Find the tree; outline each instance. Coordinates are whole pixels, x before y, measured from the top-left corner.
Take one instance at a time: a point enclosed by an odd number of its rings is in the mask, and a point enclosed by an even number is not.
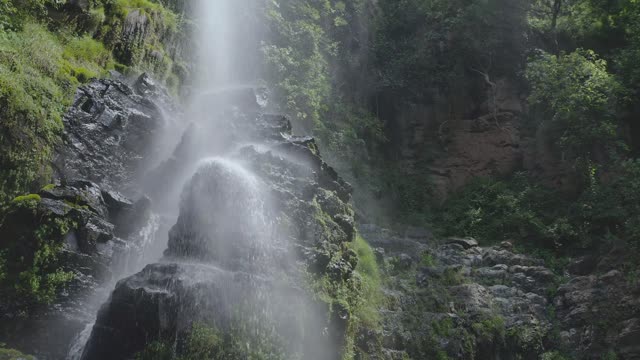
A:
[[[569,54],[553,55],[544,52],[528,64],[526,75],[531,87],[531,94],[529,100],[533,108],[534,113],[551,134],[551,141],[559,145],[563,153],[563,158],[593,160],[598,160],[610,151],[619,149],[617,133],[618,122],[616,113],[621,87],[613,75],[607,72],[607,63],[592,51],[586,50],[579,50]]]

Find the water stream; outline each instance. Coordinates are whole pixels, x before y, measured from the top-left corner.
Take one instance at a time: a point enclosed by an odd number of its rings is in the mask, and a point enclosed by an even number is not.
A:
[[[233,157],[234,149],[228,149],[223,146],[227,134],[219,132],[207,139],[189,143],[187,139],[191,130],[197,137],[201,129],[215,129],[223,119],[223,115],[215,116],[216,105],[224,105],[225,99],[219,95],[255,84],[260,76],[260,61],[258,57],[260,32],[257,9],[257,0],[200,0],[197,6],[198,26],[194,41],[197,63],[197,75],[193,80],[195,89],[188,104],[183,118],[174,118],[166,109],[162,113],[166,117],[164,130],[153,141],[162,151],[151,156],[143,168],[150,169],[151,176],[143,177],[139,186],[143,193],[155,186],[153,170],[160,167],[175,156],[175,149],[186,144],[188,155],[181,159],[180,170],[161,186],[166,190],[153,195],[154,213],[135,237],[138,247],[123,254],[113,263],[115,278],[122,279],[139,271],[147,265],[159,261],[168,247],[168,229],[178,221],[181,203],[191,202],[190,207],[194,211],[189,222],[193,227],[211,227],[200,231],[223,236],[247,239],[252,248],[251,262],[257,267],[268,262],[270,232],[266,212],[267,202],[257,178]],[[82,332],[77,335],[69,349],[68,360],[81,360],[85,346],[92,333],[94,322],[89,322]],[[234,258],[233,252],[239,249],[236,245],[222,242],[209,251],[224,255],[216,259],[220,265],[234,267],[226,261]],[[100,304],[106,302],[109,294],[115,286],[115,281],[96,292],[93,302],[96,314]],[[212,207],[218,207],[224,202],[230,209],[228,216],[212,221],[208,216]],[[208,202],[211,198],[199,196],[205,192],[214,193],[216,204]],[[266,99],[260,97],[255,100],[263,106]],[[208,181],[212,176],[220,181]],[[202,252],[205,247],[192,250]],[[248,251],[246,245],[241,251]],[[181,248],[182,253],[189,251]],[[191,196],[190,200],[183,199]]]

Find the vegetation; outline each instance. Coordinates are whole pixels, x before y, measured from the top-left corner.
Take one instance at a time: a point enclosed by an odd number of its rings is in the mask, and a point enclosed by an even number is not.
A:
[[[506,334],[504,321],[505,320],[498,316],[495,316],[472,324],[472,328],[475,333],[477,337],[481,342],[494,343],[504,343]]]
[[[172,60],[163,47],[162,39],[172,38],[178,32],[181,21],[178,16],[158,4],[145,0],[103,0],[91,2],[92,6],[88,12],[75,15],[74,19],[56,20],[48,14],[62,9],[60,2],[51,0],[0,0],[0,116],[3,120],[0,126],[0,166],[3,170],[0,176],[0,203],[5,202],[20,194],[35,190],[42,185],[50,182],[51,171],[49,165],[53,147],[59,140],[63,128],[62,117],[72,100],[76,87],[96,77],[104,77],[109,69],[152,71],[159,80],[165,80],[176,90],[185,79],[184,68]],[[123,23],[127,15],[134,9],[151,18],[153,29],[137,43],[133,44],[121,38]]]
[[[51,214],[42,213],[38,208],[40,196],[33,194],[15,198],[7,210],[1,222],[2,226],[2,232],[0,232],[2,249],[0,253],[0,288],[4,296],[2,306],[22,312],[26,312],[39,305],[52,303],[56,298],[60,290],[70,281],[74,278],[73,273],[66,271],[60,261],[63,244],[64,236],[77,226],[72,218]],[[42,220],[37,224],[24,223],[25,213],[33,213]]]
[[[550,1],[546,0],[516,1],[382,0],[373,7],[369,1],[283,1],[267,5],[267,15],[274,40],[265,44],[264,53],[273,77],[267,80],[290,115],[320,139],[327,158],[356,186],[356,204],[371,210],[371,199],[382,200],[395,222],[443,224],[443,234],[476,236],[484,241],[520,240],[532,246],[562,251],[572,247],[588,248],[620,238],[634,245],[637,211],[618,193],[634,187],[633,175],[638,147],[636,118],[639,114],[640,71],[636,60],[640,51],[640,4],[631,0],[608,2],[589,0]],[[451,109],[445,118],[458,119],[468,117],[467,102],[476,103],[473,112],[494,111],[497,79],[508,79],[528,96],[529,111],[523,116],[522,132],[548,145],[566,170],[573,192],[551,188],[532,173],[516,174],[506,179],[478,179],[439,209],[432,197],[429,166],[442,152],[438,136],[424,140],[417,162],[408,169],[397,163],[399,149],[393,137],[396,108],[408,103],[424,104]],[[369,40],[371,52],[360,46]],[[625,206],[613,208],[617,200]]]
[[[221,332],[212,327],[202,323],[194,323],[188,334],[175,351],[172,342],[160,341],[151,342],[144,350],[135,356],[135,360],[265,360],[276,360],[295,359],[298,357],[287,357],[281,343],[274,338],[259,338],[240,331],[236,327],[231,331]],[[255,334],[255,329],[251,329]]]
[[[356,267],[356,275],[360,281],[360,292],[359,296],[360,300],[355,310],[354,315],[361,326],[374,329],[380,327],[380,314],[379,310],[383,301],[383,295],[381,291],[382,283],[382,277],[380,273],[375,254],[369,244],[358,234],[354,243],[354,249],[358,255],[358,263]]]
[[[32,356],[26,355],[16,350],[3,348],[3,344],[0,343],[0,360],[34,360],[36,359]]]
[[[638,206],[638,180],[640,165],[637,160],[625,160],[608,170],[617,175],[612,179],[598,179],[595,175],[587,182],[586,189],[576,196],[569,196],[558,190],[549,189],[528,178],[526,174],[517,174],[513,178],[502,180],[478,179],[460,193],[453,196],[445,206],[438,218],[441,222],[445,233],[472,236],[486,243],[493,243],[505,240],[522,240],[524,246],[550,249],[560,254],[576,248],[596,249],[616,241],[626,241],[629,248],[637,251],[640,245],[637,241],[638,230],[640,222],[640,210]]]
[[[526,75],[531,87],[529,101],[541,122],[548,122],[545,127],[550,134],[549,142],[558,145],[562,158],[568,160],[578,160],[583,166],[594,161],[606,159],[611,152],[619,150],[623,145],[617,134],[619,124],[616,118],[616,111],[622,88],[613,75],[607,72],[607,62],[601,59],[592,51],[578,49],[573,53],[557,56],[545,53],[535,58],[528,65]]]

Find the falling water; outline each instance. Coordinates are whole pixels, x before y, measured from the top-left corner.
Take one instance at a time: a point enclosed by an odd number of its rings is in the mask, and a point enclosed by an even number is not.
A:
[[[180,194],[184,205],[187,187],[197,192],[210,191],[216,193],[216,204],[208,203],[197,194],[187,202],[199,214],[193,214],[191,225],[195,227],[211,226],[201,231],[226,236],[235,231],[234,237],[247,239],[242,250],[246,252],[253,247],[250,263],[258,266],[268,261],[264,255],[268,253],[270,231],[266,212],[268,205],[258,179],[232,156],[233,149],[228,149],[223,145],[226,134],[218,132],[214,137],[190,142],[187,124],[191,123],[191,128],[196,138],[203,128],[216,128],[226,114],[216,114],[217,106],[224,105],[225,100],[220,94],[254,85],[260,76],[259,42],[261,37],[256,0],[199,0],[196,13],[198,26],[194,41],[197,64],[197,75],[193,78],[194,91],[183,119],[171,119],[172,114],[165,112],[170,124],[155,139],[155,148],[164,149],[148,159],[147,169],[161,168],[163,163],[171,160],[175,152],[166,150],[186,146],[188,155],[181,158],[180,170],[168,179],[161,179],[166,190],[153,195],[155,213],[138,234],[141,253],[126,253],[115,267],[127,270],[117,272],[120,277],[127,276],[160,259],[164,249],[171,252],[166,229],[160,225],[176,223],[180,209]],[[91,334],[93,323],[89,323],[70,346],[68,360],[78,360],[82,358],[83,349]],[[233,259],[232,252],[241,242],[229,243],[219,242],[214,252],[224,254],[224,258],[217,259],[220,265],[226,265],[224,259]],[[212,223],[207,215],[226,200],[230,210],[227,215]],[[141,189],[153,189],[156,174],[150,170],[150,176],[142,179]],[[198,180],[200,176],[213,177],[221,181]],[[97,302],[104,302],[106,298],[102,293],[96,296]],[[264,98],[257,98],[258,103],[264,104]],[[227,188],[223,189],[215,188],[216,184]],[[105,288],[111,288],[116,284],[110,283]],[[245,224],[238,230],[239,223]]]

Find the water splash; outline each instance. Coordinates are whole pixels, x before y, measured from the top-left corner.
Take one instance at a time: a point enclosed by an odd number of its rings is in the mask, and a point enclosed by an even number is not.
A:
[[[90,336],[95,322],[89,322],[85,327],[74,339],[70,348],[67,358],[67,360],[80,360],[85,346]]]
[[[152,256],[152,261],[156,261],[161,255],[153,256],[154,252],[148,250],[158,244],[156,240],[160,223],[160,217],[155,214],[150,214],[149,218],[145,225],[135,234],[131,238],[131,244],[127,243],[121,243],[118,250],[113,249],[114,243],[111,250],[115,252],[112,263],[110,267],[113,274],[112,280],[105,284],[99,289],[97,289],[87,303],[89,313],[96,314],[99,306],[106,301],[111,291],[115,286],[117,280],[133,274],[141,270],[146,264],[150,262],[148,258]],[[84,328],[73,340],[69,348],[66,359],[69,360],[80,360],[85,346],[91,334],[95,321],[95,316],[87,319],[87,324]],[[162,247],[166,247],[166,242]]]

